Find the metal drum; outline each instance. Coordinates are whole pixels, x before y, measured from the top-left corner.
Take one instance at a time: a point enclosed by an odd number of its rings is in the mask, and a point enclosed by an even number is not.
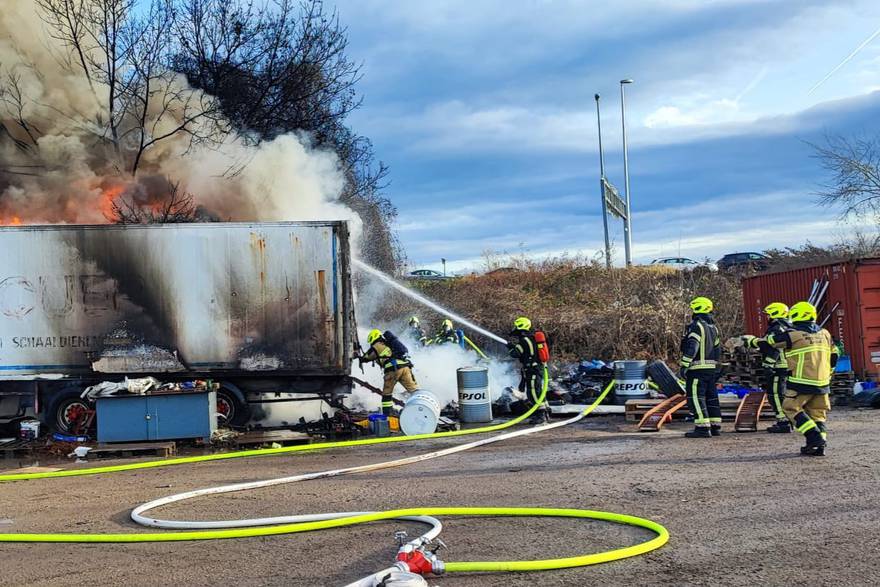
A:
[[[634,399],[643,399],[649,397],[649,391],[646,378],[647,361],[630,360],[626,361],[614,361],[614,374],[616,385],[615,389],[616,401],[619,404],[624,404],[627,400]]]
[[[427,391],[419,390],[412,395],[406,402],[399,416],[399,424],[402,431],[406,436],[435,433],[439,420],[441,408],[440,403],[434,395]]]
[[[457,369],[459,416],[462,423],[483,423],[492,421],[492,407],[491,396],[489,388],[488,369],[484,367],[471,366]]]

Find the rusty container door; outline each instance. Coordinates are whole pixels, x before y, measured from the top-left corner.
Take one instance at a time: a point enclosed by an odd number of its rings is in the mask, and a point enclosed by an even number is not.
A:
[[[862,309],[859,299],[859,278],[862,262],[846,262],[772,273],[761,274],[743,280],[743,294],[744,322],[748,333],[762,336],[767,326],[767,318],[762,309],[770,303],[779,301],[791,305],[809,297],[814,281],[828,281],[828,288],[818,308],[820,322],[824,321],[825,325],[836,341],[843,343],[845,351],[851,356],[854,371],[861,374],[872,368],[865,360],[866,354],[862,351],[864,336],[862,325]]]
[[[855,348],[846,349],[851,355],[856,373],[862,373],[861,367],[864,367],[864,375],[876,375],[880,369],[880,259],[867,259],[857,263],[857,287],[853,297],[857,299],[861,326],[861,338],[857,353]],[[856,358],[859,358],[859,369],[855,368]]]

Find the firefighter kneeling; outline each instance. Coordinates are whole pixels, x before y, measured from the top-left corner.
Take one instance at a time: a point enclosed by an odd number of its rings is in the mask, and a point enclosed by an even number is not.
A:
[[[382,413],[387,416],[393,414],[393,392],[397,383],[401,383],[407,392],[414,392],[418,390],[418,386],[412,371],[412,363],[409,357],[409,352],[405,345],[390,331],[382,332],[375,329],[368,333],[367,341],[371,348],[359,359],[361,363],[368,362],[377,362],[384,372],[384,381],[382,393]]]
[[[829,332],[816,324],[817,312],[815,307],[807,302],[800,302],[791,307],[788,315],[793,329],[777,334],[771,334],[763,339],[751,339],[749,343],[756,347],[765,342],[776,348],[785,349],[790,374],[782,406],[785,413],[796,429],[805,436],[806,444],[801,450],[801,454],[809,456],[824,456],[827,434],[826,421],[827,413],[831,408],[829,399],[830,385],[833,369],[837,362],[838,352]]]

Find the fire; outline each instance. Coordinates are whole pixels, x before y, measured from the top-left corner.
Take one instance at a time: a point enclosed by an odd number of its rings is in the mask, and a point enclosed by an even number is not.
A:
[[[20,217],[16,216],[12,216],[8,221],[5,217],[0,217],[0,225],[7,226],[15,226],[22,225],[22,221]]]
[[[101,212],[108,221],[114,217],[114,204],[117,198],[121,196],[126,191],[126,186],[122,184],[118,184],[103,188],[99,205],[99,207]]]
[[[21,219],[17,216],[13,216],[11,223],[11,225],[21,225],[22,223]]]

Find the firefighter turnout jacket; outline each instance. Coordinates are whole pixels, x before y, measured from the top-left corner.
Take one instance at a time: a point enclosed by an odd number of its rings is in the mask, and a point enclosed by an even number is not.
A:
[[[720,363],[721,355],[721,349],[720,332],[711,315],[707,314],[695,314],[686,329],[685,334],[681,342],[681,356],[680,365],[683,371],[695,375],[701,373],[714,373]]]
[[[541,369],[541,363],[537,353],[537,344],[534,338],[534,334],[530,331],[518,330],[513,333],[516,339],[508,343],[509,355],[513,358],[519,360],[523,371],[536,371]]]
[[[829,332],[813,322],[796,322],[791,329],[777,334],[772,334],[758,341],[759,346],[762,340],[774,347],[785,351],[789,371],[788,388],[798,393],[813,394],[828,394],[834,366],[837,364],[838,351]]]
[[[766,339],[772,335],[778,337],[793,328],[792,324],[786,319],[771,319],[766,330],[764,339],[758,339],[757,344],[763,358],[762,364],[766,368],[776,370],[788,370],[788,363],[786,357],[785,350],[771,345]]]
[[[393,372],[404,367],[412,367],[412,363],[407,356],[396,356],[390,346],[380,339],[372,344],[370,350],[365,353],[362,360],[366,362],[376,361],[385,373]]]

